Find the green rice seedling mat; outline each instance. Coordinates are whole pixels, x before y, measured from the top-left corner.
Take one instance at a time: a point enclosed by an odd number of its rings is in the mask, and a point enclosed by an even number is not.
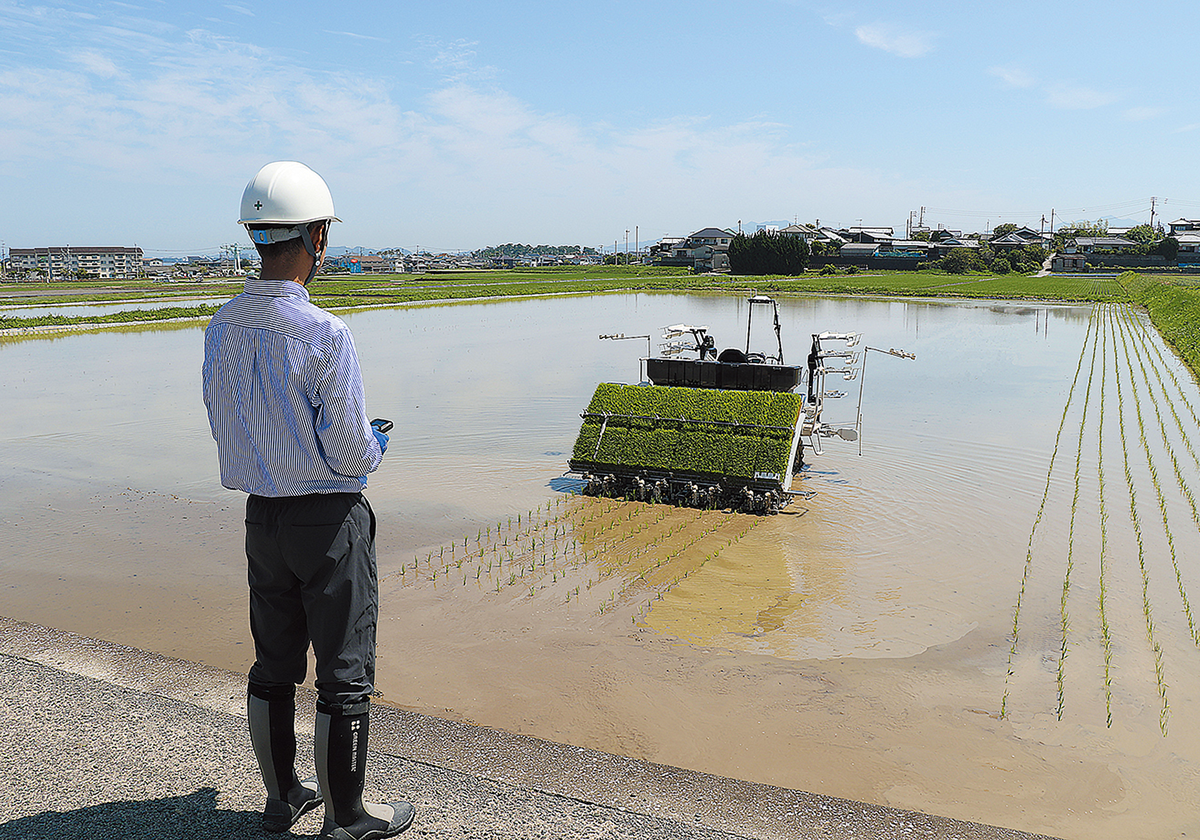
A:
[[[640,468],[751,480],[768,476],[786,485],[797,437],[797,425],[802,409],[802,395],[784,392],[738,391],[602,383],[598,386],[586,411],[570,464],[573,469]]]

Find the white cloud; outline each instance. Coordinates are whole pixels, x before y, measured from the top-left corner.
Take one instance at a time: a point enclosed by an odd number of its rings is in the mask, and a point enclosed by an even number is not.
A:
[[[460,39],[447,43],[425,38],[424,48],[433,54],[428,61],[430,67],[443,74],[444,78],[449,81],[481,80],[493,77],[495,73],[494,68],[475,64],[477,42]]]
[[[988,69],[988,73],[998,78],[1007,86],[1013,88],[1031,88],[1037,84],[1037,79],[1025,71],[1018,68],[996,66]]]
[[[386,43],[388,39],[380,37],[345,31],[325,30],[327,34],[336,35],[362,40],[367,40]]]
[[[1118,97],[1114,94],[1075,84],[1062,82],[1048,84],[1045,89],[1046,101],[1054,107],[1065,109],[1093,109],[1113,103]]]
[[[903,58],[916,58],[926,54],[932,49],[933,34],[909,29],[898,25],[886,23],[875,23],[857,27],[855,33],[859,41],[868,46],[880,49]]]
[[[1144,121],[1156,118],[1164,113],[1164,109],[1160,107],[1144,106],[1137,106],[1125,110],[1122,115],[1125,120],[1132,121]]]
[[[72,60],[83,68],[89,74],[103,78],[110,79],[118,76],[120,72],[113,60],[99,52],[89,50],[72,55]]]
[[[733,224],[737,213],[786,216],[803,208],[804,195],[838,196],[823,203],[822,215],[851,214],[850,205],[896,192],[884,176],[866,170],[834,169],[786,139],[791,129],[768,121],[721,122],[691,117],[667,117],[620,127],[537,107],[485,79],[493,70],[475,66],[474,43],[426,43],[425,58],[444,80],[426,95],[401,103],[392,76],[314,69],[300,56],[200,29],[184,31],[122,19],[60,39],[73,50],[61,67],[28,60],[0,70],[0,135],[0,173],[26,209],[22,221],[34,240],[64,229],[82,241],[131,241],[153,248],[199,249],[237,235],[231,221],[245,180],[267,159],[303,159],[327,177],[346,225],[338,227],[343,242],[458,247],[524,238],[564,243],[641,223],[646,236],[682,233],[710,224]]]
[[[230,4],[226,4],[224,7],[229,10],[246,16],[255,16],[253,11],[243,6]]]

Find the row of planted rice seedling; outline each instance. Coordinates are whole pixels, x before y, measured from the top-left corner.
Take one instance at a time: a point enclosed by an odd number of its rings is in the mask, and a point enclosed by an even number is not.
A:
[[[1138,660],[1131,626],[1133,604],[1139,602],[1149,669],[1158,695],[1158,726],[1166,735],[1169,719],[1168,649],[1162,639],[1164,616],[1178,616],[1170,621],[1193,652],[1200,643],[1200,633],[1190,605],[1187,579],[1197,580],[1197,570],[1181,550],[1179,527],[1183,507],[1194,530],[1184,537],[1186,545],[1195,545],[1200,533],[1200,516],[1193,488],[1200,475],[1200,460],[1190,439],[1200,433],[1200,423],[1185,387],[1144,323],[1129,307],[1108,305],[1094,310],[1058,433],[1061,439],[1089,346],[1092,358],[1079,419],[1059,606],[1060,640],[1056,673],[1058,718],[1063,718],[1068,692],[1066,662],[1072,645],[1071,594],[1083,559],[1076,544],[1079,522],[1090,512],[1081,507],[1081,480],[1094,474],[1098,543],[1094,549],[1096,623],[1103,660],[1101,691],[1107,725],[1113,725],[1115,683],[1120,679],[1132,691],[1143,678],[1133,666]],[[1007,714],[1023,621],[1022,617],[1033,571],[1052,568],[1060,559],[1041,551],[1037,537],[1051,490],[1060,441],[1056,439],[1042,502],[1034,521],[1013,617],[1011,644],[1001,714]],[[1106,455],[1119,444],[1123,479],[1112,481]],[[1155,589],[1151,582],[1159,570],[1174,578],[1175,587]],[[1162,475],[1168,461],[1179,493],[1164,489]],[[1097,441],[1094,465],[1085,458],[1084,439]],[[1096,362],[1101,366],[1097,399],[1093,399]],[[1200,658],[1177,666],[1194,670],[1200,667]],[[1177,590],[1179,602],[1162,601],[1172,589]],[[1116,514],[1128,499],[1127,517]],[[1153,492],[1153,507],[1145,500]],[[1025,662],[1035,662],[1035,650]],[[1181,464],[1181,447],[1188,452]],[[1136,443],[1131,424],[1136,421]]]
[[[476,535],[468,535],[414,557],[384,579],[404,586],[459,587],[471,586],[485,595],[527,597],[546,595],[566,604],[586,603],[602,614],[626,603],[637,616],[646,614],[650,602],[633,605],[631,600],[648,591],[655,600],[741,537],[757,522],[753,517],[591,497],[557,497],[545,505],[478,529]]]
[[[1191,454],[1195,466],[1200,467],[1200,462],[1180,419],[1175,403],[1162,378],[1161,367],[1165,361],[1156,346],[1155,353],[1160,365],[1152,365],[1157,392],[1146,370],[1143,357],[1135,355],[1157,423],[1158,430],[1182,496],[1188,503],[1193,523],[1200,529],[1200,519],[1193,492],[1182,470],[1168,435],[1168,430],[1160,407],[1159,392],[1168,406],[1185,446]],[[1191,608],[1176,547],[1175,536],[1170,524],[1167,501],[1145,435],[1140,408],[1138,414],[1139,427],[1142,431],[1142,443],[1149,467],[1168,548],[1168,552],[1178,589],[1183,612],[1193,641],[1200,646],[1200,635]],[[1138,325],[1127,310],[1123,315],[1126,328],[1136,335],[1140,333]],[[1132,375],[1132,360],[1127,344],[1125,350],[1126,363]],[[1190,410],[1191,406],[1181,390],[1179,395]],[[1178,382],[1168,366],[1167,370],[1177,387]],[[1197,420],[1193,411],[1193,421]]]
[[[1069,608],[1072,573],[1074,569],[1076,525],[1080,494],[1083,459],[1083,447],[1088,411],[1090,407],[1097,356],[1097,343],[1093,341],[1091,345],[1091,356],[1080,425],[1077,435],[1072,497],[1068,531],[1066,564],[1060,600],[1060,647],[1056,671],[1057,704],[1056,713],[1059,720],[1063,717],[1065,706],[1065,690],[1066,662],[1070,647],[1070,615]],[[1080,362],[1087,350],[1088,340],[1097,319],[1091,318],[1089,323]],[[1076,382],[1079,377],[1077,367]]]
[[[1120,328],[1119,337],[1124,354],[1126,366],[1116,377],[1117,384],[1119,428],[1123,461],[1123,469],[1130,502],[1130,520],[1134,531],[1137,547],[1137,560],[1142,582],[1142,605],[1146,626],[1146,637],[1153,653],[1156,681],[1160,702],[1159,726],[1165,735],[1169,713],[1161,645],[1156,638],[1150,594],[1150,580],[1142,528],[1137,502],[1137,492],[1130,465],[1129,448],[1126,433],[1122,380],[1128,379],[1139,432],[1141,446],[1146,458],[1153,485],[1162,494],[1153,460],[1146,438],[1136,380],[1129,355],[1126,331]],[[1119,357],[1117,346],[1119,325],[1110,308],[1107,317],[1113,336],[1114,350]],[[1166,534],[1170,540],[1169,526]]]
[[[783,475],[790,466],[788,460],[802,401],[800,394],[750,391],[726,391],[672,387],[644,387],[601,383],[588,406],[571,461],[734,476],[751,479],[757,471]]]
[[[1094,310],[1072,383],[1064,406],[1055,440],[1041,500],[1031,530],[1014,610],[1004,688],[1000,706],[1000,717],[1006,716],[1015,659],[1019,644],[1022,609],[1031,572],[1033,568],[1034,541],[1043,518],[1048,500],[1062,436],[1081,373],[1083,361],[1086,356],[1087,342],[1095,322]],[[1089,373],[1089,394],[1091,376]],[[1067,647],[1064,640],[1063,651]]]

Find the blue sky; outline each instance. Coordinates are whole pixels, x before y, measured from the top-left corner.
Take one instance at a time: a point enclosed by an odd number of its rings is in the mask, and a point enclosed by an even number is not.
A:
[[[1115,217],[1147,222],[1153,195],[1160,219],[1200,216],[1200,174],[1193,162],[1200,132],[1194,89],[1200,7],[1193,3],[812,2],[805,0],[630,2],[623,0],[411,3],[175,2],[28,3],[0,0],[0,240],[8,246],[135,244],[163,256],[204,252],[245,238],[235,223],[241,190],[260,165],[273,159],[301,159],[327,178],[344,224],[334,231],[334,245],[460,250],[510,242],[604,245],[645,242],[698,229],[794,220],[903,226],[910,213],[924,207],[926,224],[976,231],[1007,222],[1036,226],[1054,210],[1056,221]]]

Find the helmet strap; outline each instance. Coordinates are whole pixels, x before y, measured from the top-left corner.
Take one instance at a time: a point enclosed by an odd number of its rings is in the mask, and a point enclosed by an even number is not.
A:
[[[308,224],[299,226],[303,243],[307,252],[313,260],[313,265],[303,285],[307,287],[313,279],[323,260],[325,246],[318,255],[310,233]]]

